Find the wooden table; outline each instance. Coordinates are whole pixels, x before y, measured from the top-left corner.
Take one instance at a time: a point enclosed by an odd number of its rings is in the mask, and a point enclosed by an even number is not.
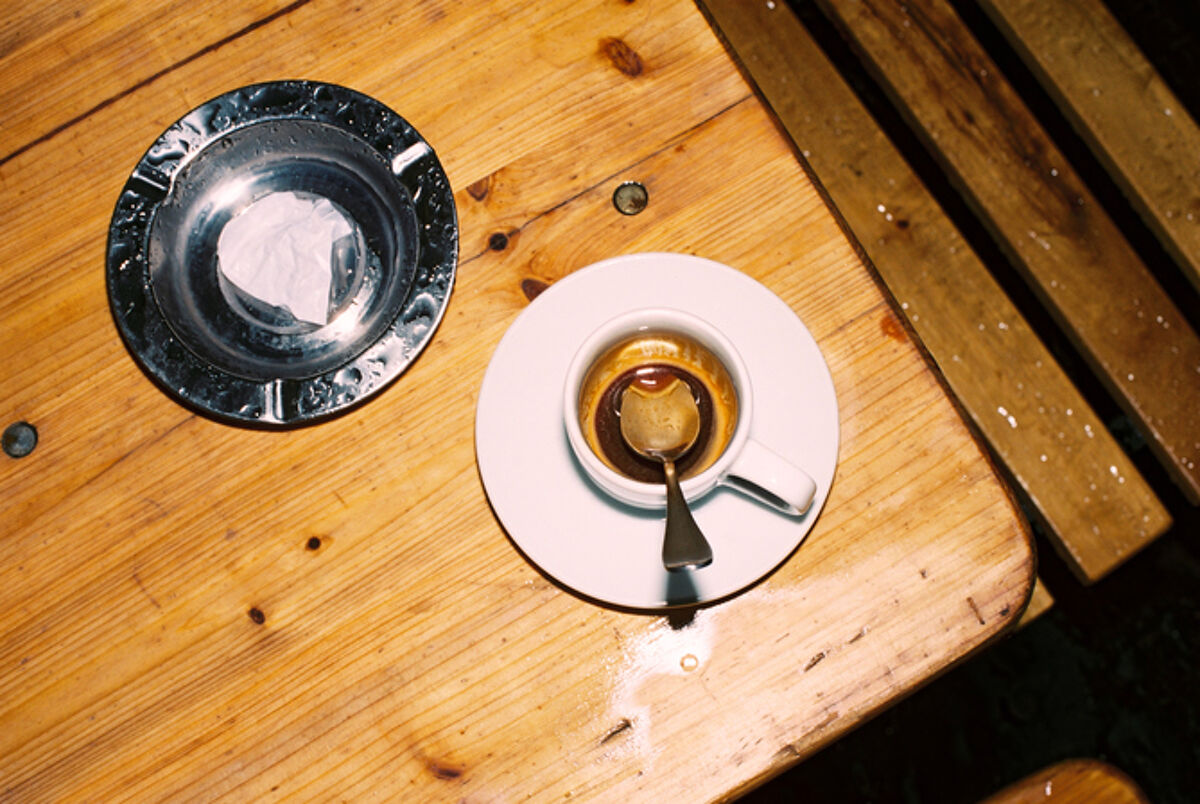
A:
[[[901,321],[697,8],[686,0],[622,2],[370,3],[357,8],[329,0],[144,5],[81,0],[9,10],[0,58],[0,424],[33,423],[41,441],[27,458],[0,457],[4,560],[0,568],[0,789],[8,800],[363,798],[490,801],[578,798],[699,801],[729,798],[780,772],[1002,633],[1025,607],[1035,567],[1027,533],[1008,495]],[[560,588],[522,559],[492,514],[475,468],[471,428],[479,383],[498,340],[538,288],[603,257],[652,249],[696,253],[742,269],[781,296],[812,330],[831,367],[841,410],[841,460],[829,502],[805,544],[775,573],[743,594],[683,618],[605,609]],[[404,376],[367,405],[326,424],[279,432],[238,429],[190,413],[153,386],[123,347],[108,310],[103,271],[107,221],[128,171],[157,134],[187,110],[233,87],[287,76],[341,83],[374,96],[408,118],[436,149],[456,190],[462,245],[456,289],[434,342]],[[651,196],[645,213],[627,218],[613,210],[611,192],[624,179],[642,180]]]

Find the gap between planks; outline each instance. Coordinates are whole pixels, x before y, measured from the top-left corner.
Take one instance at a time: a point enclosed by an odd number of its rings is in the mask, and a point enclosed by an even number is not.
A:
[[[941,166],[1070,337],[1098,377],[1146,437],[1148,445],[1190,501],[1200,504],[1200,441],[1196,433],[1195,411],[1200,409],[1200,340],[1083,182],[954,10],[943,0],[915,0],[903,6],[880,0],[818,0],[818,4],[849,40],[875,78],[902,111]]]
[[[1082,580],[1094,582],[1169,527],[1171,518],[1130,461],[956,229],[787,6],[745,5],[728,0],[706,0],[706,7],[894,296],[901,311],[940,367],[954,394],[1048,525],[1055,545]],[[906,337],[899,324],[887,330],[894,337]]]

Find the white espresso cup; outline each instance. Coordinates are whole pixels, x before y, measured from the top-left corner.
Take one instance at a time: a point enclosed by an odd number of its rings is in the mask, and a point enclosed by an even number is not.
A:
[[[785,514],[799,516],[809,508],[815,493],[815,483],[807,473],[750,436],[754,417],[752,384],[744,362],[728,338],[711,324],[691,314],[667,308],[649,308],[627,312],[603,324],[583,341],[568,368],[563,391],[564,423],[570,446],[590,480],[617,500],[641,508],[665,508],[666,494],[664,483],[639,481],[621,472],[600,457],[584,434],[580,414],[582,387],[596,361],[618,345],[644,334],[664,333],[697,343],[721,364],[736,395],[736,411],[731,422],[732,432],[723,450],[702,471],[681,481],[680,488],[689,503],[724,485]],[[650,364],[658,361],[652,354],[645,359]]]

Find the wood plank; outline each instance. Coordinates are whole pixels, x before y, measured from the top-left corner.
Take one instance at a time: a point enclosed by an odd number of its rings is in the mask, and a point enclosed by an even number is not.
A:
[[[1046,522],[1058,550],[1081,578],[1094,582],[1171,526],[1171,516],[942,210],[797,19],[784,4],[747,6],[734,0],[705,0],[705,5],[891,291],[905,319],[921,339],[967,413]],[[884,329],[895,338],[909,337],[897,320]]]
[[[173,0],[165,2],[131,4],[120,0],[69,0],[65,2],[6,4],[0,26],[0,162],[57,131],[147,81],[270,20],[299,4],[296,0],[257,0],[232,4],[206,0]]]
[[[974,37],[945,0],[915,0],[904,5],[881,0],[820,0],[820,4],[861,52],[877,79],[888,91],[1046,305],[1054,313],[1101,380],[1146,437],[1146,441],[1190,501],[1200,504],[1200,448],[1195,411],[1200,410],[1200,340]]]
[[[1024,627],[1048,611],[1054,605],[1054,598],[1039,576],[1035,582],[1029,602],[1017,623],[1018,628]]]
[[[980,3],[1068,117],[1193,284],[1200,291],[1200,166],[1194,156],[1200,152],[1200,127],[1101,0],[1076,0],[1066,3],[1044,3],[1033,0],[984,0]]]
[[[610,32],[655,55],[655,65],[634,79],[619,71],[594,42],[595,11],[524,17],[536,29],[529,35],[508,25],[495,29],[479,54],[465,62],[457,53],[479,37],[491,18],[463,12],[445,17],[440,40],[420,36],[410,48],[383,61],[363,63],[357,45],[359,25],[379,27],[382,36],[407,18],[420,25],[425,18],[409,6],[370,9],[367,19],[339,21],[302,9],[263,29],[297,28],[296,40],[264,38],[260,32],[228,44],[220,51],[161,77],[138,93],[140,104],[116,103],[90,116],[87,126],[129,134],[83,142],[62,133],[0,167],[0,213],[7,246],[23,256],[25,268],[40,264],[36,283],[16,271],[0,272],[0,345],[9,356],[0,366],[0,382],[10,392],[0,410],[5,422],[31,417],[43,409],[68,410],[89,396],[89,386],[64,387],[46,365],[73,369],[75,360],[116,371],[125,353],[119,339],[92,346],[100,352],[64,350],[61,343],[85,343],[91,334],[112,327],[107,307],[33,304],[60,282],[83,297],[104,297],[103,263],[82,271],[73,267],[82,256],[102,260],[104,236],[120,186],[146,147],[182,113],[229,88],[285,72],[284,63],[306,58],[299,42],[329,41],[330,53],[321,59],[323,77],[377,97],[412,122],[438,151],[453,187],[471,187],[481,200],[459,208],[463,258],[486,252],[492,233],[507,232],[621,168],[629,160],[648,156],[682,126],[695,125],[748,96],[746,84],[718,55],[698,58],[695,39],[671,43],[665,37],[691,11],[678,5],[660,27],[646,24],[647,10],[635,7],[612,19]],[[26,499],[8,498],[10,507],[27,506],[29,518],[60,503],[141,441],[159,436],[188,416],[185,409],[160,405],[152,397],[96,434],[106,446],[76,455],[60,454],[49,440],[41,459],[55,461],[38,493]],[[620,150],[601,147],[612,138],[612,120],[627,117],[625,104],[631,96],[645,103],[687,107],[682,117],[643,115],[624,120]],[[536,73],[518,73],[498,84],[517,47],[531,48],[562,85],[537,85]],[[505,134],[482,140],[444,111],[447,94],[482,116],[477,125]],[[75,142],[79,159],[97,167],[68,182],[61,181],[61,163],[55,157],[66,141]],[[571,117],[562,116],[561,105],[575,102],[570,85],[598,74],[609,80],[593,82],[596,94]],[[67,209],[94,228],[70,227],[45,237],[45,209]],[[570,130],[595,157],[584,165],[568,150],[547,147],[561,130]],[[443,93],[410,91],[406,76],[436,75]],[[52,328],[59,337],[29,339],[26,334]],[[540,171],[560,177],[556,183],[535,180]],[[116,381],[97,367],[97,384]],[[228,63],[223,69],[204,68],[213,59]],[[284,48],[281,54],[263,54],[263,46]],[[36,186],[38,205],[26,200]]]
[[[1088,759],[1072,759],[1051,766],[1033,774],[985,800],[984,804],[1032,804],[1044,802],[1059,804],[1148,804],[1149,799],[1135,782],[1120,770],[1106,763]]]
[[[331,798],[421,800],[711,800],[745,788],[795,762],[1008,629],[1030,592],[1033,558],[1022,520],[914,343],[881,334],[890,307],[774,125],[689,1],[417,4],[315,1],[138,89],[88,117],[96,137],[53,137],[1,165],[0,414],[34,421],[44,440],[29,458],[0,461],[6,559],[0,567],[0,777],[12,798],[58,800]],[[491,513],[475,469],[471,428],[478,385],[499,338],[528,302],[526,280],[551,282],[598,258],[650,248],[695,252],[737,266],[775,290],[806,322],[828,358],[841,405],[841,464],[829,503],[802,549],[759,586],[695,614],[690,624],[597,606],[548,581],[513,548]],[[162,125],[227,86],[304,69],[320,54],[321,76],[376,95],[414,122],[436,147],[455,185],[464,245],[455,294],[435,340],[399,381],[361,409],[315,427],[272,433],[223,426],[178,408],[135,368],[108,318],[101,258],[111,206],[128,170]],[[623,178],[646,181],[652,204],[633,219],[615,213],[610,197]],[[64,140],[94,169],[71,184],[56,179]],[[510,234],[503,250],[484,247],[499,225]]]

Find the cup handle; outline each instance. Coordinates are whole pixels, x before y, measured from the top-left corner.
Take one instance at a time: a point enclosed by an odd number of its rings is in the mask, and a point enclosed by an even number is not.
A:
[[[809,475],[765,446],[751,439],[747,441],[721,482],[783,513],[798,516],[807,511],[813,500],[816,489],[815,483]]]

